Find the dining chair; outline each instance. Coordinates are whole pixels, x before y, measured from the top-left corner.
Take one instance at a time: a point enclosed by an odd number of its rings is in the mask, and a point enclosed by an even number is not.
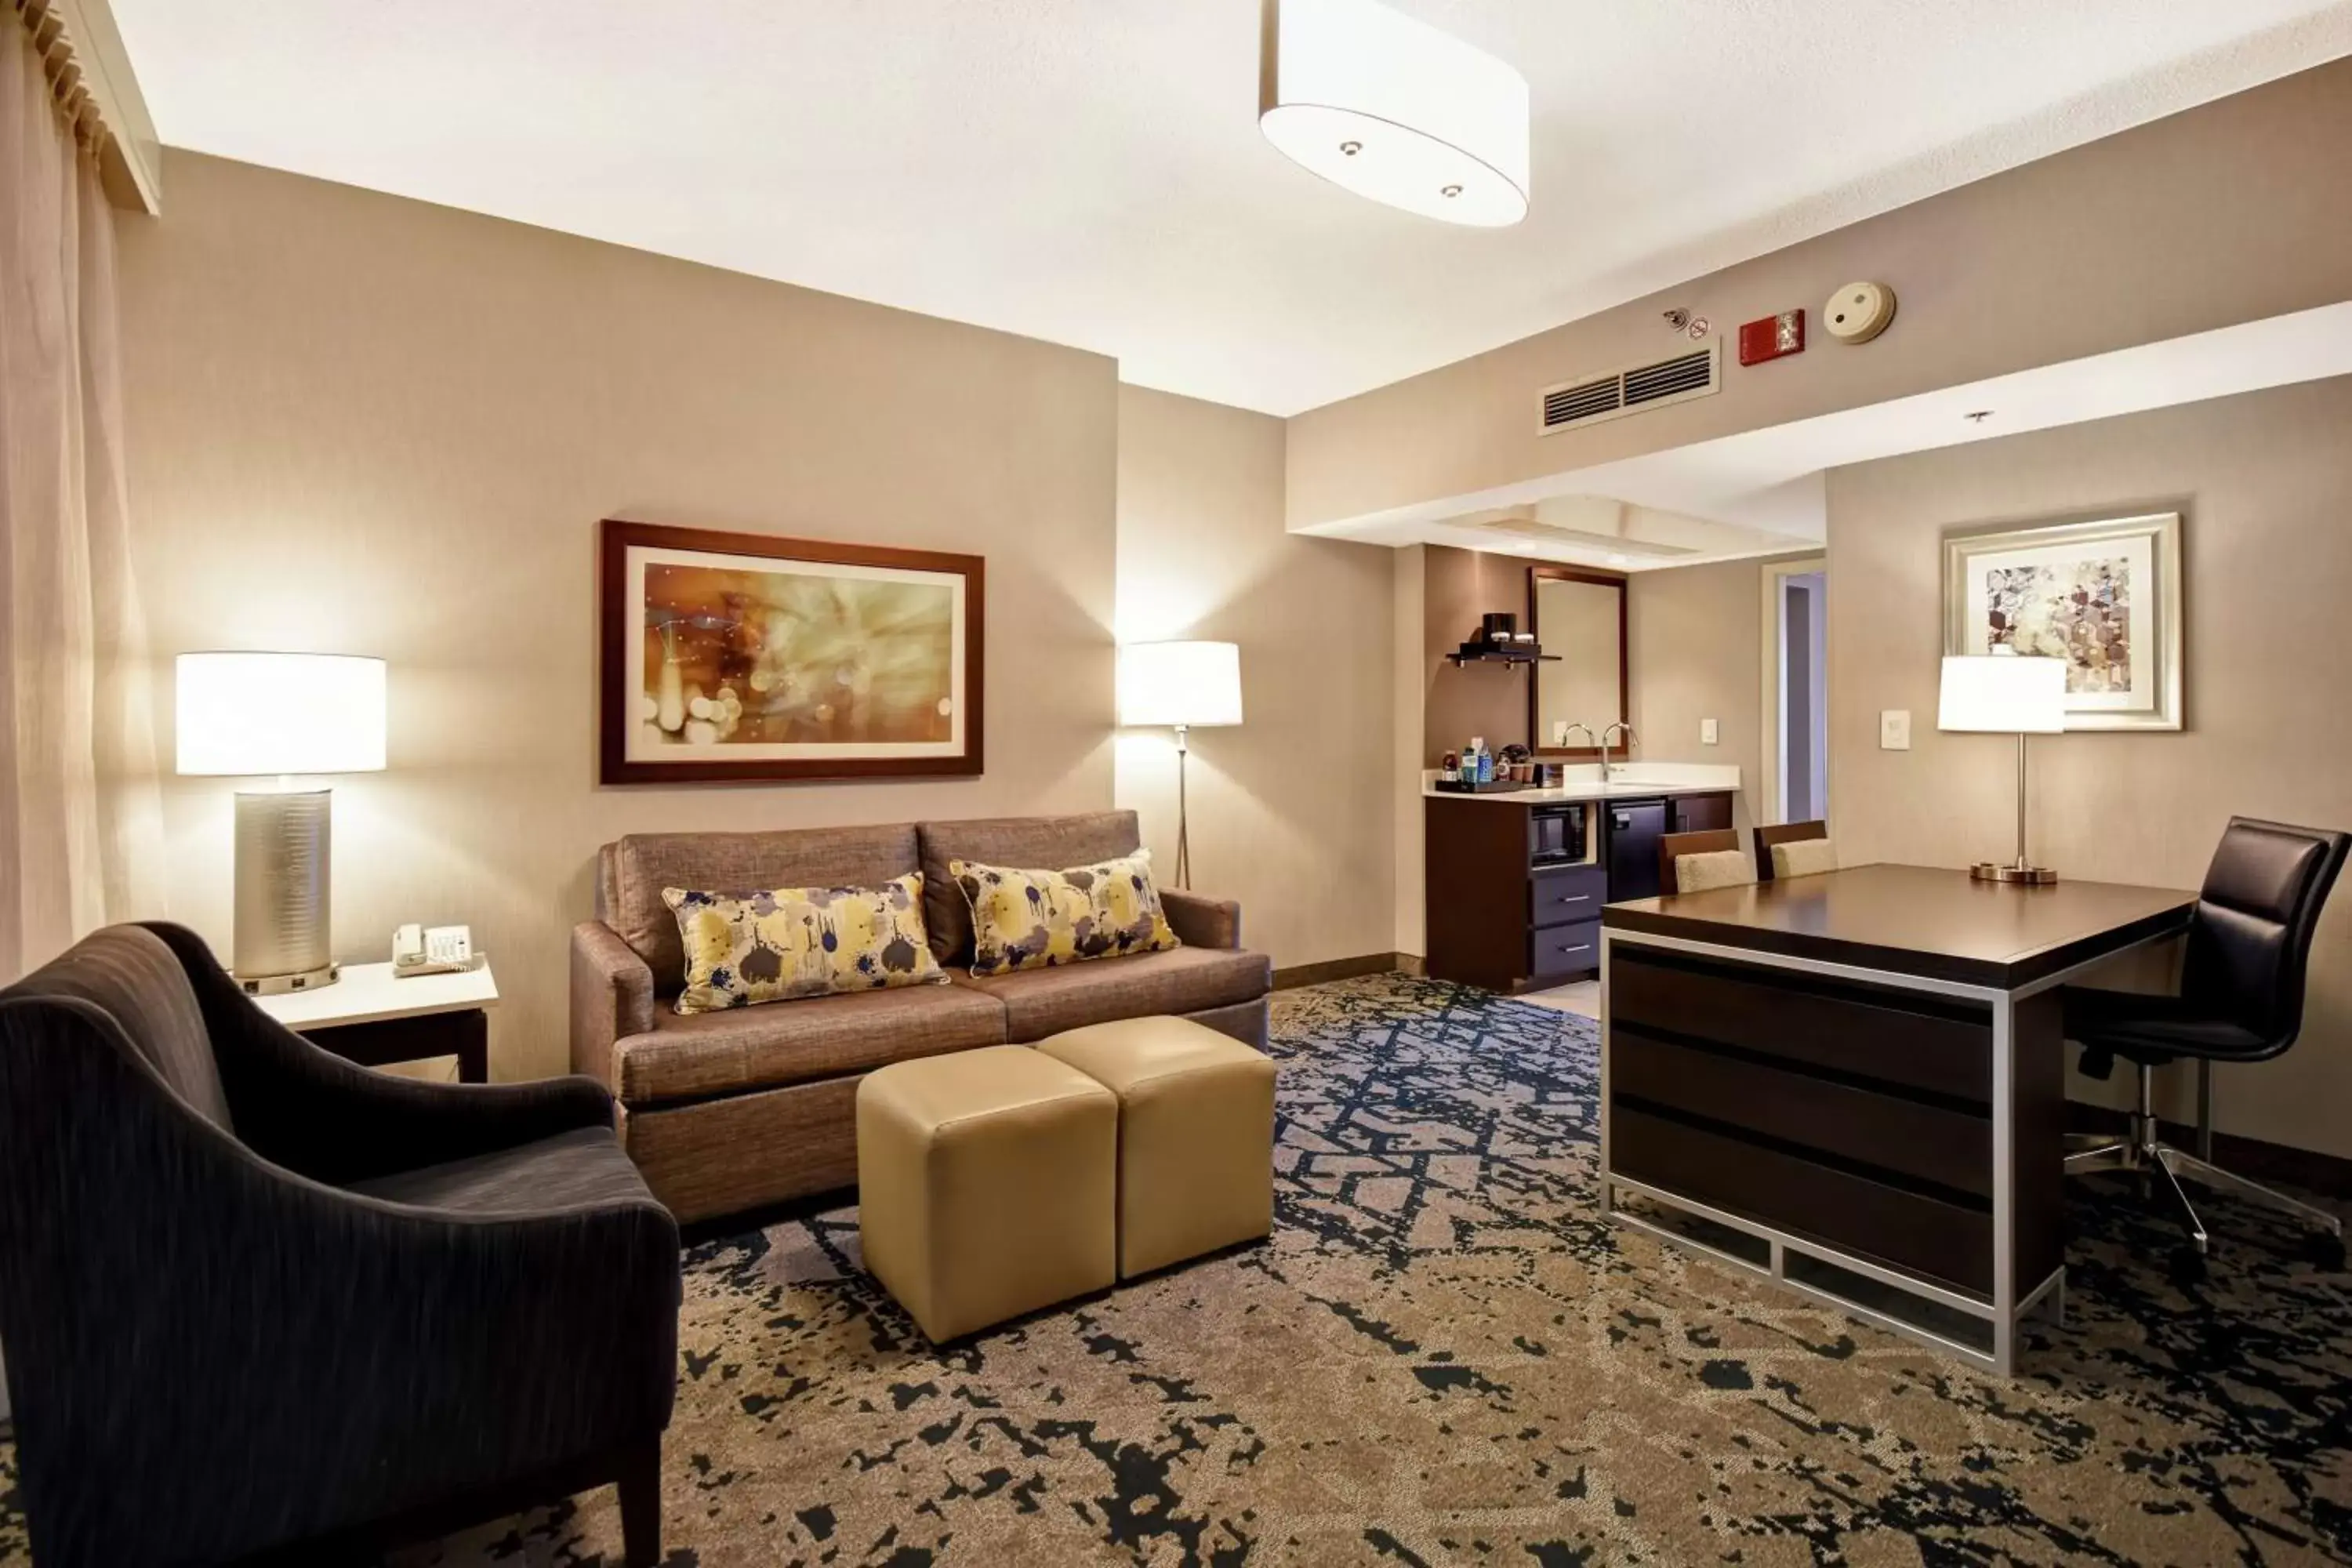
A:
[[[1829,835],[1826,821],[1818,820],[1756,826],[1753,830],[1757,877],[1759,881],[1772,881],[1777,874],[1773,850],[1777,846],[1802,844],[1827,844]],[[1813,870],[1835,869],[1834,856],[1814,851],[1814,858],[1827,858],[1831,864],[1814,866]]]
[[[1669,892],[1694,891],[1707,888],[1749,884],[1758,879],[1741,847],[1738,832],[1726,827],[1665,835],[1659,839],[1660,888]],[[1695,880],[1685,887],[1680,862],[1693,857],[1710,857],[1705,864],[1693,868]],[[1727,854],[1739,858],[1738,867],[1718,858]]]

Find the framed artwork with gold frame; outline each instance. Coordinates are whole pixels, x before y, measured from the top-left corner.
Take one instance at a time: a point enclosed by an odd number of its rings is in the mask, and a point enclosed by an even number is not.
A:
[[[981,557],[605,520],[600,530],[600,779],[606,784],[787,781],[978,774],[982,772],[984,562]]]
[[[1945,652],[1980,655],[2006,647],[2021,654],[2063,658],[2068,663],[2066,729],[2071,731],[2178,730],[2183,728],[2181,513],[2167,511],[2016,528],[1952,531],[1944,535]]]

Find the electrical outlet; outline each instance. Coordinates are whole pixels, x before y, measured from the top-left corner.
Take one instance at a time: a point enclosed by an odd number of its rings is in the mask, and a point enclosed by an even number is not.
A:
[[[1703,744],[1712,746],[1719,743],[1719,725],[1717,720],[1710,718],[1701,720],[1701,740]]]
[[[1882,750],[1906,751],[1911,748],[1911,716],[1908,710],[1895,710],[1880,711],[1880,744]]]

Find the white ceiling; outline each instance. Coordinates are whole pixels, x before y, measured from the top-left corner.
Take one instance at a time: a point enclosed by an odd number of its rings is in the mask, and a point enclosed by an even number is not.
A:
[[[1510,231],[1462,231],[1373,205],[1316,180],[1267,146],[1255,127],[1257,0],[112,0],[137,72],[165,141],[1096,350],[1118,358],[1126,380],[1285,415],[1388,383],[2026,160],[2352,51],[2352,0],[1403,0],[1400,6],[1518,65],[1536,105],[1532,216]]]

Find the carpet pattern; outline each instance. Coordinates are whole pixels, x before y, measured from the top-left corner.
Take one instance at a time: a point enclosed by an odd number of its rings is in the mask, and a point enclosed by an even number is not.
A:
[[[2284,1222],[2216,1199],[2211,1282],[2183,1295],[2162,1268],[2172,1232],[2115,1190],[2075,1199],[2069,1322],[2034,1324],[2020,1377],[2004,1382],[1607,1224],[1594,1207],[1596,1034],[1588,1021],[1436,983],[1389,976],[1283,993],[1274,1002],[1280,1081],[1275,1237],[936,1352],[859,1268],[854,1208],[694,1247],[688,1265],[679,1405],[666,1452],[666,1561],[696,1568],[759,1564],[1141,1564],[2221,1563],[2352,1563],[2352,1280],[2305,1265]],[[618,1514],[609,1489],[404,1554],[400,1567],[617,1563]],[[0,1497],[0,1562],[25,1563],[22,1518]]]

